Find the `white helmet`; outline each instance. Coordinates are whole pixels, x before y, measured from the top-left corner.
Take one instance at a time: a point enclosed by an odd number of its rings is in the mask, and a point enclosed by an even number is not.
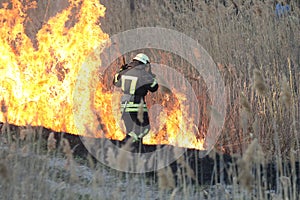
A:
[[[140,61],[141,62],[145,64],[150,63],[149,57],[146,55],[142,53],[140,53],[136,55],[133,59],[134,60]]]

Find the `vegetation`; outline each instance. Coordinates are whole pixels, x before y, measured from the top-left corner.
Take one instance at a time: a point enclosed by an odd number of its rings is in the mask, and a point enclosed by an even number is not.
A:
[[[274,1],[240,1],[223,3],[211,2],[207,4],[203,2],[183,1],[140,2],[128,1],[116,5],[111,1],[102,1],[107,8],[106,17],[102,22],[102,29],[110,35],[112,35],[131,28],[153,26],[169,28],[182,32],[199,42],[212,57],[218,66],[226,84],[228,109],[224,131],[220,140],[222,147],[228,151],[235,150],[243,151],[249,143],[253,137],[258,139],[264,150],[274,156],[275,146],[274,133],[278,134],[280,152],[286,152],[291,146],[291,138],[299,140],[299,123],[299,89],[296,85],[299,81],[299,46],[300,42],[299,31],[299,9],[294,1],[291,1],[293,11],[289,16],[278,19],[275,15]],[[178,58],[174,61],[167,58],[164,63],[181,71],[192,84],[202,104],[210,104],[206,99],[207,95],[202,84],[193,85],[196,71],[189,68],[187,62]],[[204,110],[208,105],[202,105]]]
[[[220,152],[232,155],[234,161],[224,169],[229,176],[227,185],[217,176],[212,177],[212,185],[198,185],[196,173],[199,169],[188,166],[188,160],[183,157],[177,161],[179,170],[173,172],[168,166],[149,177],[144,174],[129,174],[118,172],[101,165],[86,157],[82,165],[75,159],[67,140],[62,139],[58,145],[51,133],[46,143],[42,138],[42,129],[29,127],[14,130],[6,122],[2,126],[0,140],[0,198],[5,199],[145,199],[293,199],[299,199],[300,123],[300,87],[300,42],[299,9],[296,5],[297,1],[291,1],[292,11],[287,17],[275,18],[273,1],[251,1],[243,0],[206,3],[192,0],[140,1],[127,0],[120,2],[105,0],[101,2],[107,7],[105,19],[101,19],[101,28],[110,35],[137,27],[158,26],[172,29],[182,32],[196,40],[206,49],[218,66],[226,85],[228,107],[224,128],[215,149],[210,154],[216,166],[220,164],[215,158]],[[48,2],[48,4],[40,5],[38,13],[45,20],[58,10],[59,0],[55,5]],[[200,99],[207,99],[204,82],[192,85]],[[28,30],[28,34],[33,38],[35,33],[43,22],[32,16],[34,22]],[[164,61],[170,66],[179,69],[181,63],[189,62],[176,57],[176,60]],[[267,170],[270,162],[274,168],[275,186],[269,182]],[[191,67],[184,67],[182,73],[191,81],[196,72]],[[205,110],[210,101],[204,100],[202,115],[206,116]],[[49,5],[53,7],[45,15],[44,11]],[[200,128],[209,122],[204,116],[205,121]],[[218,168],[213,170],[217,174]]]

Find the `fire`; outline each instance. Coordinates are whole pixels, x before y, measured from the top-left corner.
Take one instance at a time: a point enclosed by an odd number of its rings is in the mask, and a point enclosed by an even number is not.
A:
[[[105,7],[96,0],[69,0],[69,6],[46,22],[36,34],[36,44],[25,34],[25,27],[27,16],[26,12],[37,7],[37,2],[13,0],[9,3],[3,3],[0,12],[0,24],[1,28],[0,37],[0,57],[1,61],[0,72],[0,98],[1,104],[0,121],[22,126],[28,125],[45,127],[56,131],[85,136],[87,134],[84,127],[80,128],[74,123],[74,101],[73,96],[78,75],[82,65],[90,54],[102,43],[110,37],[102,31],[99,25],[99,17],[104,17]],[[151,132],[144,140],[144,144],[171,144],[190,148],[203,149],[204,141],[196,139],[195,134],[196,129],[194,123],[188,121],[189,117],[183,112],[188,108],[182,107],[184,98],[178,100],[177,104],[160,115],[163,126],[158,133]],[[100,120],[101,130],[95,129],[89,131],[95,137],[105,137],[113,139],[122,140],[125,136],[116,119],[118,107],[111,103],[114,96],[111,92],[105,90],[102,84],[98,83],[95,91],[90,100],[94,103],[90,106],[93,114],[98,113],[98,118],[91,119],[85,110],[77,110],[76,115],[85,123],[97,124]],[[84,88],[81,95],[90,95],[92,88]],[[101,66],[101,60],[97,59],[91,63],[91,67],[96,63]],[[74,24],[69,16],[77,17]],[[66,23],[73,24],[67,27]],[[74,13],[74,9],[79,11]],[[88,68],[89,64],[84,66]]]
[[[186,95],[179,92],[174,89],[172,90],[176,95],[176,99],[175,103],[170,106],[166,106],[160,114],[159,117],[160,121],[159,125],[158,132],[151,130],[149,134],[145,136],[143,142],[146,144],[169,144],[181,147],[191,148],[198,149],[204,149],[204,139],[199,139],[195,136],[198,135],[198,129],[193,120],[193,116],[188,116],[189,112],[186,112],[189,110],[188,106],[186,102]],[[169,96],[167,93],[164,104],[168,102]]]
[[[0,112],[0,121],[6,121],[18,125],[22,125],[43,126],[58,131],[63,131],[71,133],[77,133],[73,120],[72,108],[73,104],[72,96],[76,77],[81,66],[88,54],[104,40],[108,38],[107,34],[103,33],[98,24],[98,18],[104,15],[105,8],[96,1],[82,1],[79,6],[80,1],[73,0],[69,2],[70,6],[50,19],[38,32],[36,36],[37,44],[35,48],[32,41],[25,33],[25,29],[24,24],[27,17],[26,11],[36,7],[36,3],[26,3],[26,6],[22,5],[21,1],[15,0],[11,0],[12,8],[8,9],[8,4],[4,4],[0,12],[1,20],[0,24],[1,28],[1,44],[0,49],[1,59],[0,74],[1,72],[0,85],[0,94],[7,108],[7,113],[4,115]],[[77,22],[70,28],[65,27],[66,23],[72,15],[72,9],[80,7],[80,11],[77,14]]]

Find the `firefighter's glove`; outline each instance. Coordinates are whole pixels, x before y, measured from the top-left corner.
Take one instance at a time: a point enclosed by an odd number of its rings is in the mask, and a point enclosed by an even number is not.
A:
[[[123,64],[120,69],[120,71],[122,71],[128,69],[128,64]]]
[[[148,132],[144,132],[146,133],[141,133],[138,137],[141,141],[142,139],[145,135],[147,135]]]

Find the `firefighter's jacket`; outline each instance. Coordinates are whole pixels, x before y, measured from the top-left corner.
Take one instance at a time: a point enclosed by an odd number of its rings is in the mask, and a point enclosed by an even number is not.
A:
[[[138,62],[134,61],[125,66],[127,67],[122,69],[117,73],[115,75],[113,84],[118,87],[122,87],[121,88],[124,94],[123,94],[121,102],[121,108],[126,112],[138,112],[141,100],[143,100],[144,104],[144,112],[148,112],[145,102],[145,96],[147,95],[148,91],[153,92],[157,91],[158,87],[158,83],[153,74],[145,70],[145,65]]]

